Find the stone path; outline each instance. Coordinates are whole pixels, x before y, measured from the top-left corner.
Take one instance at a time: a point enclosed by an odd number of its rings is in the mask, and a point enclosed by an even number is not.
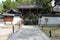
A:
[[[9,38],[9,40],[51,40],[37,27],[39,26],[31,26],[27,25],[29,26],[24,26],[21,28],[20,29],[20,30]]]

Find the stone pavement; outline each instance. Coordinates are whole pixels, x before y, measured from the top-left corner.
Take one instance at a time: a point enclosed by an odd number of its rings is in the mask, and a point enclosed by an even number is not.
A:
[[[51,40],[37,27],[39,26],[31,26],[27,25],[29,26],[26,25],[21,28],[20,29],[20,30],[10,37],[9,40]]]

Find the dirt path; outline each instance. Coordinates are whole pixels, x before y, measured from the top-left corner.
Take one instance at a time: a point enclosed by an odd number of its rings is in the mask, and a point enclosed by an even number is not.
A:
[[[36,26],[32,26],[28,25],[30,26],[24,26],[21,28],[20,29],[18,32],[11,36],[9,40],[50,40],[40,29]]]

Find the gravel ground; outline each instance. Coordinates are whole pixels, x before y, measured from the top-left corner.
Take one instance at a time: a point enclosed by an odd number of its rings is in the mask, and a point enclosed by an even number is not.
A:
[[[12,27],[11,26],[9,27],[0,27],[0,40],[7,40],[9,37],[13,32],[12,31]],[[14,31],[15,33],[18,29],[18,28],[17,26]]]

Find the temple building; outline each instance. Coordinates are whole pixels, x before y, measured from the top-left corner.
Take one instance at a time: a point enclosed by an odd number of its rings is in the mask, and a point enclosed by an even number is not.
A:
[[[12,24],[10,25],[15,24],[19,24],[19,23],[21,19],[21,17],[20,13],[13,8],[11,8],[4,13],[0,15],[1,16],[0,19],[2,19],[4,24]]]

